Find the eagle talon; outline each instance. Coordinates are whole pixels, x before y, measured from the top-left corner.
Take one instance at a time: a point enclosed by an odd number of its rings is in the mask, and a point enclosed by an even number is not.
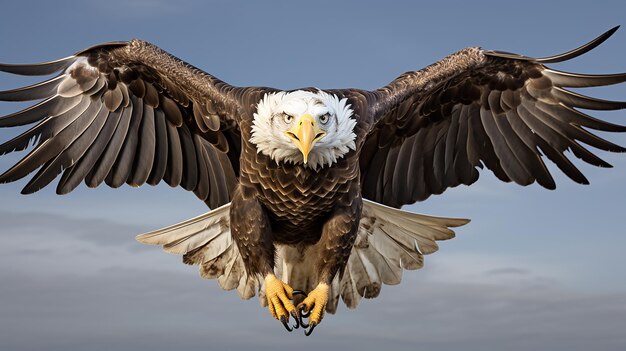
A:
[[[296,324],[292,326],[294,330],[295,329],[298,329],[301,325],[301,320],[297,314],[296,311],[291,311],[290,313],[292,317],[293,317]]]
[[[300,318],[308,318],[308,325],[306,325],[300,320],[301,324],[306,330],[307,326],[309,329],[305,331],[305,335],[309,336],[313,331],[316,326],[320,323],[323,318],[328,300],[329,288],[328,284],[320,283],[314,290],[310,292],[306,298],[297,307]]]
[[[291,332],[294,330],[288,325],[287,318],[285,316],[281,316],[280,319],[281,322],[287,330],[287,331]]]
[[[310,336],[317,324],[317,323],[313,321],[313,322],[310,323],[310,327],[309,329],[304,331],[304,333],[306,336]]]
[[[306,313],[305,315],[304,311],[306,306],[301,306],[299,309],[298,318],[299,324],[305,329],[309,327],[309,324],[304,321],[303,318],[307,318],[310,314],[311,313]]]
[[[297,328],[301,327],[306,328],[309,326],[302,319],[301,313],[295,310],[290,313],[294,319],[296,323],[297,324],[292,327]],[[302,295],[306,298],[308,295],[307,293],[301,290],[293,290],[292,293],[292,297],[294,297],[297,295]],[[308,315],[303,317],[308,317]]]
[[[269,310],[273,317],[281,322],[289,332],[294,331],[288,324],[290,315],[293,316],[296,314],[296,309],[291,300],[293,299],[292,292],[292,288],[277,278],[272,274],[268,274],[265,279],[265,288],[267,301]],[[295,328],[299,328],[299,322],[296,317],[296,324]]]

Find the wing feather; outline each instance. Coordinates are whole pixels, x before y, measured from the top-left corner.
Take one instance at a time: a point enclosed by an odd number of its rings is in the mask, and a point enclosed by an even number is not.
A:
[[[117,188],[123,185],[127,180],[132,170],[133,160],[137,147],[138,138],[137,134],[141,120],[141,107],[137,106],[137,104],[132,104],[126,107],[126,114],[122,114],[122,118],[129,118],[129,126],[118,155],[112,168],[107,177],[108,178],[106,183],[113,188]]]
[[[130,125],[126,139],[124,140],[122,148],[113,168],[113,173],[110,185],[115,188],[120,187],[123,183],[127,182],[132,173],[133,167],[133,163],[138,152],[138,147],[144,147],[139,145],[140,138],[139,137],[140,128],[143,118],[143,104],[140,99],[133,96],[130,98],[131,102],[132,113],[130,119]]]
[[[38,76],[49,75],[64,69],[73,63],[75,56],[70,56],[65,58],[57,60],[35,64],[8,64],[0,63],[0,71],[18,75],[33,76]]]
[[[114,188],[126,183],[136,187],[147,182],[154,185],[165,179],[168,184],[194,191],[198,197],[215,207],[229,201],[237,179],[240,149],[237,143],[240,138],[239,123],[253,114],[243,112],[259,100],[269,88],[235,88],[144,41],[133,40],[98,45],[57,61],[20,65],[0,64],[0,71],[23,75],[59,75],[29,86],[0,92],[0,101],[41,101],[21,111],[0,117],[0,127],[14,127],[35,124],[26,131],[1,145],[0,154],[26,150],[34,140],[33,149],[20,161],[0,176],[0,182],[16,181],[39,169],[23,191],[29,194],[47,185],[61,172],[57,193],[69,193],[84,179],[88,186],[95,187],[104,182]],[[249,283],[241,281],[244,291]]]
[[[179,134],[177,130],[173,125],[166,123],[167,129],[167,137],[169,142],[168,157],[167,156],[168,165],[163,178],[170,186],[174,187],[180,185],[182,179],[183,165],[183,161],[182,148]]]
[[[83,126],[76,122],[85,111],[89,109],[89,98],[84,98],[82,102],[66,112],[54,118],[49,118],[49,133],[54,135],[57,138],[41,140],[33,150],[16,164],[0,176],[0,183],[11,182],[22,178],[29,174],[40,166],[65,149],[69,144],[73,138],[75,133]],[[10,150],[13,143],[18,141],[14,139],[0,147],[1,150]],[[26,138],[30,139],[31,130],[18,137],[18,139],[28,142]]]
[[[197,150],[197,154],[196,154],[198,166],[198,174],[206,173],[207,174],[213,174],[209,169],[206,151],[201,141],[199,136],[194,135],[193,139],[194,145],[195,150]],[[195,190],[199,198],[207,198],[210,192],[210,186],[209,177],[199,177],[197,186]]]
[[[60,133],[56,139],[67,138],[68,142],[63,151],[56,156],[45,163],[27,184],[22,191],[23,194],[30,194],[36,192],[50,183],[65,169],[74,165],[75,161],[80,158],[86,149],[86,145],[90,145],[94,138],[98,130],[96,123],[96,128],[91,128],[95,120],[99,115],[104,106],[100,103],[91,105],[77,119],[74,123],[77,130],[66,129]],[[67,131],[67,136],[60,134]]]
[[[117,158],[127,134],[130,123],[130,116],[132,112],[130,108],[125,108],[121,107],[120,116],[120,120],[106,148],[92,171],[88,186],[93,187],[100,185],[103,181],[107,180],[107,185],[110,185],[110,181],[107,177],[112,170],[113,165]]]
[[[83,179],[87,185],[90,181],[90,173],[94,168],[112,137],[119,123],[121,116],[121,111],[111,112],[106,109],[108,113],[104,120],[104,125],[93,144],[82,158],[78,161],[76,165],[66,170],[60,181],[57,189],[57,193],[62,194],[66,194],[70,192],[78,186]]]
[[[48,98],[49,97],[55,95],[57,88],[61,82],[65,80],[65,76],[58,76],[49,80],[26,87],[4,91],[0,91],[0,101],[30,101]]]
[[[471,48],[464,49],[422,70],[405,73],[386,86],[373,92],[343,91],[344,95],[368,99],[369,116],[366,134],[360,157],[363,194],[365,198],[395,207],[423,200],[434,194],[440,194],[448,188],[477,181],[479,173],[477,168],[488,167],[499,180],[525,185],[536,183],[552,190],[557,186],[542,157],[555,163],[559,169],[575,182],[587,184],[588,180],[570,160],[567,151],[588,164],[601,167],[611,166],[584,146],[612,152],[626,152],[625,148],[596,135],[591,131],[625,132],[626,127],[594,118],[577,109],[600,111],[626,109],[626,102],[602,100],[565,89],[611,85],[626,82],[626,73],[597,75],[571,73],[548,68],[544,64],[564,61],[579,56],[597,46],[615,32],[615,28],[588,43],[567,53],[539,59],[508,53]]]
[[[147,180],[151,170],[155,161],[156,137],[156,131],[155,124],[160,123],[164,123],[164,118],[163,113],[158,110],[156,112],[150,105],[144,105],[143,116],[140,129],[139,142],[132,172],[133,176],[131,180],[131,184],[139,186],[144,184]]]
[[[184,170],[182,171],[181,186],[185,189],[191,191],[196,189],[198,177],[198,163],[192,135],[186,126],[182,126],[178,129],[180,137],[182,149]]]
[[[164,178],[168,163],[169,156],[168,151],[168,147],[169,143],[167,122],[162,114],[155,115],[154,125],[155,129],[155,148],[152,166],[146,182],[151,185],[156,185]],[[139,183],[140,180],[143,180],[143,176],[133,181],[133,185],[137,186],[144,183]],[[152,110],[152,106],[144,105],[146,109]],[[142,162],[137,158],[136,163]],[[142,169],[138,165],[137,170]]]

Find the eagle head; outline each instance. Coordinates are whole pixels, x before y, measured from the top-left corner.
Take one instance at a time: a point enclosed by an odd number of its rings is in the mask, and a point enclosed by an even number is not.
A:
[[[269,93],[264,96],[258,104],[254,117],[250,141],[256,146],[258,152],[268,156],[278,163],[302,164],[306,167],[314,169],[330,166],[351,150],[356,150],[354,129],[356,125],[352,110],[346,99],[340,99],[336,96],[319,90],[315,92],[297,90],[299,91]]]

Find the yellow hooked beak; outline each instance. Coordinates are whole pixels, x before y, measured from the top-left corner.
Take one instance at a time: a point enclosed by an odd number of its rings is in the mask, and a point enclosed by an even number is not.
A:
[[[309,114],[303,114],[290,130],[285,132],[288,137],[291,138],[294,143],[302,153],[304,163],[307,163],[309,152],[317,141],[325,136],[326,132],[318,128],[317,124],[313,116]]]

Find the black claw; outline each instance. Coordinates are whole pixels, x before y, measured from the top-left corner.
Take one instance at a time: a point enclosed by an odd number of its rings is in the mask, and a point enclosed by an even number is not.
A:
[[[296,324],[292,326],[294,330],[299,328],[301,324],[300,325],[300,320],[297,315],[295,311],[295,310],[290,313],[292,317],[293,317]]]
[[[317,325],[316,322],[312,322],[310,323],[310,327],[309,329],[304,331],[304,334],[307,336],[311,335],[311,334],[316,326]]]
[[[305,329],[305,328],[309,327],[309,324],[305,322],[302,318],[303,318],[301,314],[298,314],[298,319],[299,323],[301,326],[301,327]]]
[[[288,319],[284,316],[281,316],[280,319],[280,320],[284,326],[287,330],[287,331],[291,332],[294,330],[288,325],[287,320]]]
[[[305,320],[301,319],[304,317],[305,318],[309,316],[309,313],[306,314],[306,316],[303,312],[306,307],[307,306],[301,306],[299,311],[298,314],[298,321],[300,322],[300,326],[305,329],[309,327],[309,324],[303,321]]]

